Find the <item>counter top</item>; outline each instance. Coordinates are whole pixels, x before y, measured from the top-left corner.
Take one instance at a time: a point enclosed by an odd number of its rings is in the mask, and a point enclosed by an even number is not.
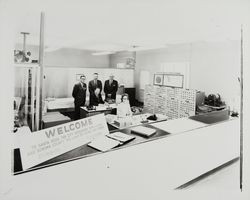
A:
[[[131,199],[147,194],[153,194],[157,195],[163,192],[167,193],[182,185],[187,183],[200,176],[239,157],[239,120],[236,118],[212,124],[206,126],[188,131],[175,134],[169,134],[150,141],[115,150],[104,153],[90,154],[96,156],[87,156],[83,159],[79,159],[59,165],[48,167],[28,173],[24,173],[13,177],[15,183],[14,190],[16,197],[24,191],[28,194],[32,191],[34,197],[39,193],[51,194],[55,195],[60,194],[64,197],[69,194],[66,198],[77,192],[84,197],[91,197],[97,193],[101,195],[106,194],[106,199],[112,195],[112,199],[116,199],[122,196]],[[84,151],[84,147],[68,152],[72,154],[80,151]],[[156,196],[149,196],[151,199]]]
[[[131,127],[122,129],[117,129],[109,125],[109,129],[110,133],[114,132],[118,130],[129,135],[134,135],[136,138],[132,141],[128,143],[110,150],[108,152],[124,148],[130,146],[136,145],[154,140],[159,139],[181,133],[186,132],[193,130],[197,128],[202,128],[207,126],[211,126],[211,125],[196,121],[191,119],[185,118],[182,118],[173,120],[166,121],[168,120],[163,120],[160,122],[155,122],[148,124],[141,125],[144,126],[156,129],[156,134],[155,134],[149,138],[147,138],[131,133]],[[48,160],[25,171],[23,171],[21,161],[19,148],[14,150],[14,174],[18,174],[23,173],[58,164],[91,156],[104,153],[90,147],[86,144],[77,148]]]

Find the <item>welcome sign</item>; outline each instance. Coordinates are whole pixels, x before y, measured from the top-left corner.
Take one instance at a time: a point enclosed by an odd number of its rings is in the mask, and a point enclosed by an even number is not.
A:
[[[107,125],[104,115],[105,114],[101,114],[90,117],[67,123],[50,128],[42,130],[28,134],[23,135],[20,139],[20,150],[23,169],[25,170],[36,165],[59,155],[83,145],[102,135],[105,135],[109,133]]]

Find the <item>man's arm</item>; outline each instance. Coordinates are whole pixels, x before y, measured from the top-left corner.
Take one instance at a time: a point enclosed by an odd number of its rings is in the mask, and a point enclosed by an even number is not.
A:
[[[102,91],[102,83],[99,79],[100,87],[100,95]]]
[[[105,93],[109,92],[107,90],[107,81],[105,81],[104,86],[104,93]]]
[[[72,95],[75,99],[79,90],[79,87],[75,84],[73,88]]]
[[[90,81],[88,85],[89,93],[91,94],[95,93],[94,92],[91,81]]]
[[[116,84],[115,89],[115,94],[117,92],[118,88],[118,81],[115,81]]]

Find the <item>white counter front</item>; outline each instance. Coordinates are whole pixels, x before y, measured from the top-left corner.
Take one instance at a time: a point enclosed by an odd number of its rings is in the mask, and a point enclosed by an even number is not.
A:
[[[233,119],[189,131],[183,132],[176,134],[172,134],[167,137],[105,153],[46,168],[15,176],[13,188],[9,195],[14,197],[18,196],[20,197],[26,194],[50,194],[67,197],[67,195],[74,194],[81,197],[88,197],[88,200],[97,195],[104,195],[107,199],[109,194],[114,197],[116,195],[132,199],[136,195],[136,200],[142,194],[146,194],[152,192],[159,194],[163,194],[167,191],[172,190],[185,183],[221,165],[239,157],[239,119]]]

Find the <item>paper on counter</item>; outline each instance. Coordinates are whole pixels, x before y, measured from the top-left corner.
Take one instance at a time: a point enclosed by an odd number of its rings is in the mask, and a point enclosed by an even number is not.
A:
[[[156,133],[156,130],[155,129],[141,126],[137,126],[137,127],[130,128],[132,129],[130,130],[141,135],[149,137]]]
[[[207,126],[207,124],[193,120],[186,118],[181,118],[177,119],[166,121],[156,123],[152,124],[151,125],[155,127],[165,131],[173,134],[178,133],[179,133],[195,129]]]
[[[100,136],[102,137],[99,137],[94,140],[87,145],[91,147],[92,147],[100,151],[104,151],[103,152],[111,149],[119,145],[120,143],[119,141],[115,140],[112,139],[105,136]]]
[[[127,142],[131,140],[135,139],[135,136],[128,135],[124,133],[120,132],[116,132],[112,133],[106,136],[113,139],[114,139],[123,143]]]

